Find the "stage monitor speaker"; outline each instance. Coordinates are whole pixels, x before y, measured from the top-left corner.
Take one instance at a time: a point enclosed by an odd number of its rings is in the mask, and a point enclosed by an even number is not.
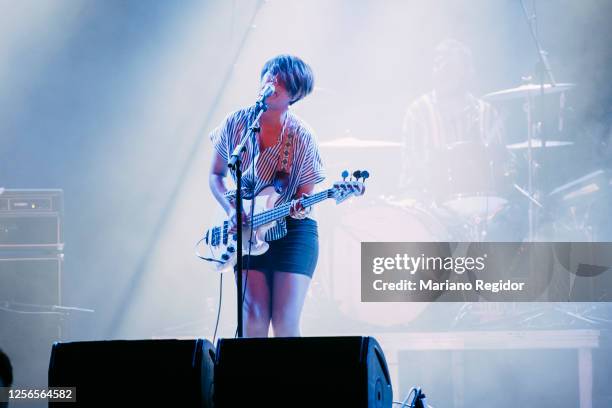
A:
[[[324,406],[371,407],[392,407],[392,389],[386,361],[382,349],[373,337],[306,337],[301,338],[286,338],[222,339],[218,341],[214,391],[215,407],[258,406],[274,407],[307,406],[315,407]]]
[[[212,407],[212,385],[214,350],[211,342],[203,339],[192,340],[132,340],[55,343],[52,348],[49,370],[49,387],[76,387],[76,403],[50,403],[49,407],[118,406],[149,406]]]

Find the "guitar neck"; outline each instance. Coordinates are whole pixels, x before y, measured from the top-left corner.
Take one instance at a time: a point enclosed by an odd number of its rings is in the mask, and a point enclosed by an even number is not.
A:
[[[261,226],[286,217],[290,214],[291,203],[286,203],[279,206],[254,215],[253,220],[253,228],[257,228]],[[302,204],[304,207],[308,207],[323,201],[332,196],[332,188],[327,190],[323,191],[302,199]]]

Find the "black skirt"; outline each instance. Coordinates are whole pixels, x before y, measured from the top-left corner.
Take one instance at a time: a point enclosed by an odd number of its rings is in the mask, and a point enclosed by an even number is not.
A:
[[[312,277],[317,263],[318,255],[318,237],[317,222],[309,218],[298,220],[289,217],[286,219],[287,225],[287,234],[282,238],[269,242],[270,247],[266,253],[258,256],[250,256],[250,263],[248,255],[243,256],[243,269],[257,270],[265,273],[269,275],[276,271],[300,274]]]

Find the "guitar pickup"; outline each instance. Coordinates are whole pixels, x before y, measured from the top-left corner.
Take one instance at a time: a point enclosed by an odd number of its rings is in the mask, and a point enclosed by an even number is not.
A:
[[[224,221],[223,226],[223,230],[222,241],[224,245],[227,245],[228,241],[228,235],[229,237],[228,231],[229,227],[229,223],[228,221]]]
[[[214,227],[212,230],[211,245],[214,246],[218,246],[221,240],[221,228],[219,227]]]

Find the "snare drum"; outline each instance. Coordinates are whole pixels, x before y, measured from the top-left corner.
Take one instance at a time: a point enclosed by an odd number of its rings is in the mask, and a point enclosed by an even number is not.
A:
[[[425,302],[401,303],[389,303],[361,302],[361,242],[403,242],[407,241],[424,242],[452,241],[452,238],[442,223],[425,208],[413,201],[393,202],[380,200],[379,201],[356,200],[344,206],[341,213],[337,212],[325,214],[319,213],[321,252],[315,278],[331,300],[338,306],[343,314],[351,319],[373,325],[385,327],[410,323],[420,315],[430,304]],[[327,214],[330,219],[324,219]]]

